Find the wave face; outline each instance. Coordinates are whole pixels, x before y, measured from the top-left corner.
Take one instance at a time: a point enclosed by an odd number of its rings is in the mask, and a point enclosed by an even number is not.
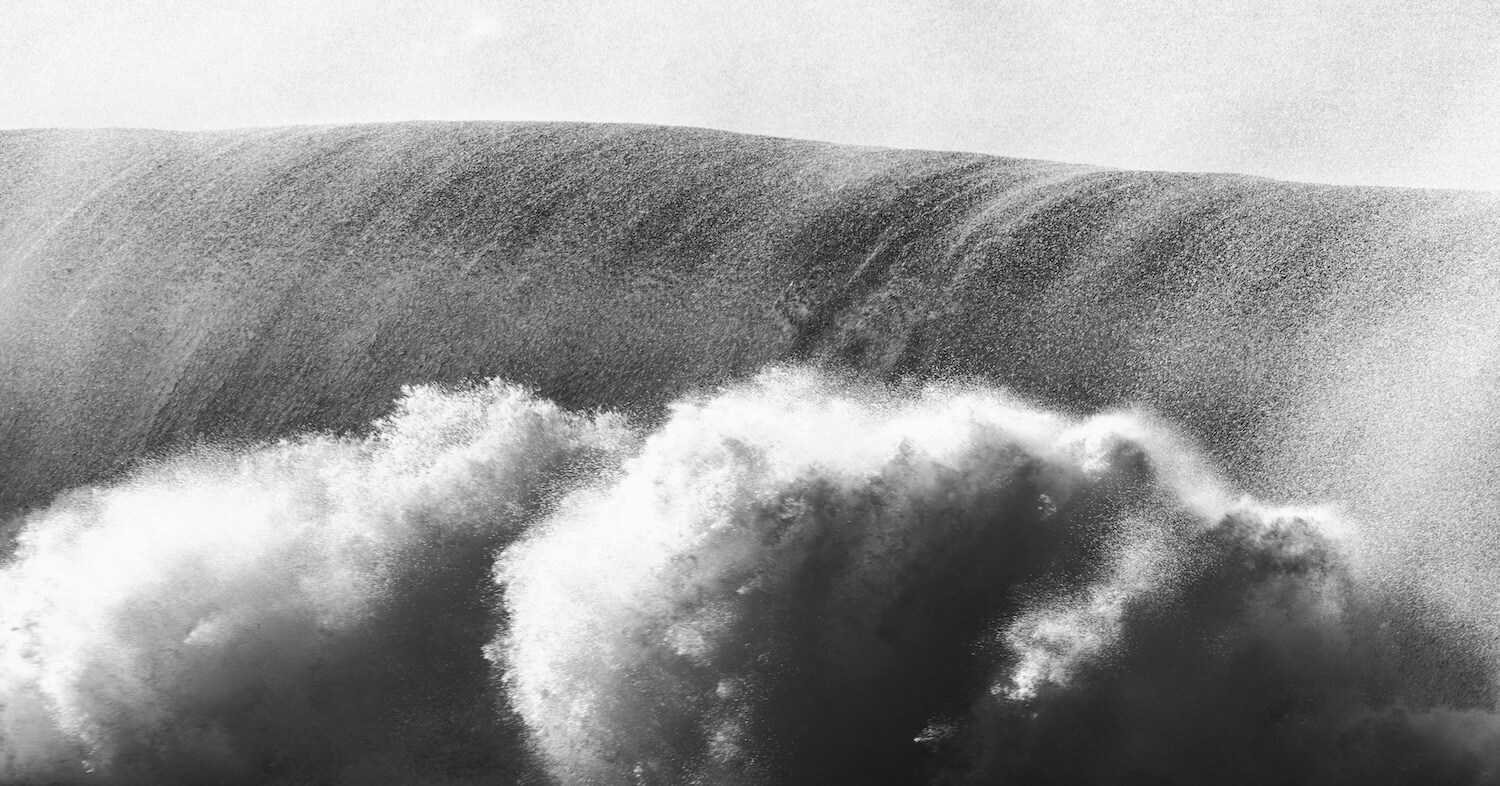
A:
[[[1245,487],[1270,500],[1316,499],[1347,506],[1365,529],[1364,542],[1484,619],[1500,601],[1490,570],[1500,556],[1491,521],[1500,504],[1500,420],[1495,413],[1500,204],[1492,194],[1315,186],[1228,175],[1123,172],[968,154],[869,149],[686,129],[620,125],[472,123],[272,129],[192,134],[138,131],[6,131],[0,137],[0,516],[10,519],[68,489],[119,477],[135,462],[203,440],[276,439],[310,431],[363,433],[406,385],[512,379],[567,407],[605,407],[649,418],[686,391],[741,378],[770,362],[811,361],[887,379],[977,378],[1072,413],[1143,404],[1174,422]]]
[[[803,368],[776,368],[744,383],[678,401],[654,427],[606,412],[572,413],[511,384],[411,388],[366,437],[311,436],[260,446],[204,448],[154,464],[113,485],[75,491],[27,517],[17,551],[0,573],[0,775],[5,782],[124,783],[283,782],[827,783],[1163,782],[1482,783],[1500,776],[1491,662],[1476,631],[1421,593],[1388,582],[1346,546],[1350,530],[1332,511],[1266,506],[1231,490],[1181,437],[1139,412],[1065,418],[981,385],[880,386]]]

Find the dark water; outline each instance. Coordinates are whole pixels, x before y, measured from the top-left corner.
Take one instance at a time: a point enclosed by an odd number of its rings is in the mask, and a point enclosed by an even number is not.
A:
[[[0,150],[0,504],[17,544],[0,573],[0,778],[6,782],[581,783],[1481,783],[1500,779],[1495,703],[1497,424],[1492,401],[1497,205],[1489,195],[1293,185],[1236,176],[1129,173],[957,154],[877,150],[649,127],[474,123],[228,132],[4,132]]]

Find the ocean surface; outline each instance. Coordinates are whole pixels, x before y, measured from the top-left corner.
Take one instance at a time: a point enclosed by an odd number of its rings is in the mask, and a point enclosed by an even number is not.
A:
[[[0,131],[0,783],[561,784],[1475,784],[1500,782],[1500,530],[1500,365],[1500,195],[1322,186],[1231,175],[1133,172],[967,154],[862,148],[680,128],[579,124],[427,123],[186,133],[118,130]]]

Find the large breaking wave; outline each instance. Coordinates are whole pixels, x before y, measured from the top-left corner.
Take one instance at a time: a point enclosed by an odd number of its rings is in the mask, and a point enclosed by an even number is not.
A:
[[[1494,710],[1493,632],[1445,609],[1361,553],[1356,528],[1330,509],[1267,506],[1239,494],[1166,425],[1138,412],[1066,417],[977,385],[882,386],[805,369],[783,368],[676,403],[659,423],[564,409],[504,381],[466,388],[412,387],[367,437],[310,436],[269,445],[208,447],[153,464],[112,486],[73,491],[28,518],[0,582],[0,778],[7,782],[560,783],[1480,783],[1500,778],[1500,730]]]

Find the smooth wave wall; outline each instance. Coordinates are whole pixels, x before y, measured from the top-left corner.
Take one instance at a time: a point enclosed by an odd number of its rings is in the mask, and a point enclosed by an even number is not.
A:
[[[634,427],[614,414],[572,414],[511,385],[411,390],[367,438],[310,437],[272,445],[199,451],[158,464],[116,485],[77,491],[27,519],[19,551],[0,570],[0,779],[6,782],[121,783],[281,782],[832,783],[1162,782],[1481,783],[1500,775],[1491,663],[1466,627],[1424,595],[1391,593],[1345,548],[1345,529],[1331,511],[1268,507],[1231,491],[1181,439],[1147,417],[1126,412],[1080,420],[1044,412],[994,390],[965,385],[893,389],[797,369],[774,369],[750,382],[677,403],[659,428]]]

